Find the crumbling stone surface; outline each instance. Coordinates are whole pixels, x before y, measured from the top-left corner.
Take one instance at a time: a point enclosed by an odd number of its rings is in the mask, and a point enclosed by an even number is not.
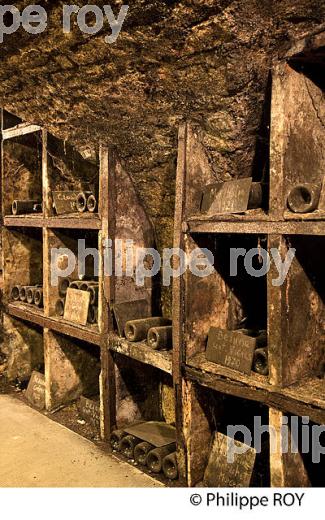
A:
[[[180,122],[188,118],[201,126],[214,169],[223,179],[247,175],[253,171],[262,171],[265,166],[264,158],[267,147],[267,117],[262,116],[267,107],[268,79],[272,60],[288,46],[291,39],[313,29],[325,19],[325,0],[189,0],[173,1],[133,0],[117,43],[110,45],[104,41],[110,27],[94,36],[82,34],[76,25],[69,36],[62,33],[62,2],[39,2],[48,10],[49,22],[47,31],[40,35],[30,35],[21,30],[6,38],[0,49],[2,65],[0,72],[0,103],[27,120],[49,127],[50,131],[77,144],[80,149],[87,149],[102,140],[115,144],[133,179],[145,206],[155,222],[160,247],[171,245],[174,202],[175,161],[177,150],[177,129]],[[170,306],[170,294],[167,290],[163,295],[164,310],[168,313]],[[113,0],[110,4],[116,14],[123,2]],[[16,2],[19,9],[29,2]],[[105,2],[91,1],[102,6]],[[74,2],[81,6],[85,2]]]
[[[33,370],[42,368],[44,364],[43,343],[43,336],[41,331],[36,327],[26,326],[23,322],[14,319],[4,314],[4,323],[6,332],[1,345],[1,356],[5,356],[6,363],[3,365],[8,381],[13,381],[17,380],[21,382],[29,380]],[[0,374],[2,372],[0,368]]]

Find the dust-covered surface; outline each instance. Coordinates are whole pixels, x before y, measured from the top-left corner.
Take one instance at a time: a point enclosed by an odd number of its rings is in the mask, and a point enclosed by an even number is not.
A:
[[[74,402],[52,413],[46,412],[38,412],[42,413],[50,419],[62,425],[94,443],[105,452],[109,452],[109,446],[100,439],[99,429],[94,426],[90,421],[86,420],[79,412],[76,402]],[[19,382],[9,384],[2,375],[0,376],[0,394],[12,395],[29,406],[25,396],[26,389],[26,385]],[[156,475],[152,474],[146,467],[139,466],[133,461],[129,460],[121,454],[113,451],[113,455],[117,457],[118,459],[128,463],[161,482],[169,487],[178,487],[178,481],[168,481],[162,474]]]
[[[40,2],[48,11],[48,29],[40,35],[30,35],[22,29],[4,39],[0,47],[1,66],[0,77],[0,103],[27,120],[43,125],[59,136],[73,141],[86,150],[102,139],[116,145],[135,183],[144,204],[154,221],[160,247],[172,245],[172,220],[174,208],[174,189],[177,129],[180,121],[188,118],[201,126],[204,134],[204,142],[210,152],[215,171],[224,180],[234,176],[242,176],[265,169],[268,131],[263,111],[268,109],[268,80],[272,59],[288,47],[291,39],[313,29],[325,20],[325,0],[210,0],[203,2],[199,0],[133,0],[119,37],[114,45],[105,43],[104,39],[110,31],[108,26],[96,35],[84,35],[76,25],[68,37],[62,30],[62,2]],[[170,313],[170,290],[163,291],[163,305],[165,313]],[[123,2],[115,0],[110,3],[116,16]],[[30,3],[25,1],[14,4],[20,9]],[[104,2],[92,2],[102,7]]]

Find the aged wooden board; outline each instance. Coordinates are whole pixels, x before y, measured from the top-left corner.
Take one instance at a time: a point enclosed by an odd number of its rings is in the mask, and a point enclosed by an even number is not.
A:
[[[58,215],[62,215],[77,212],[76,200],[79,193],[78,191],[52,191],[53,201],[53,205]]]
[[[162,447],[174,442],[175,442],[176,438],[176,434],[175,427],[162,422],[149,421],[134,425],[125,429],[126,432],[144,441],[148,442],[156,447]]]
[[[33,371],[31,378],[29,382],[27,390],[25,395],[28,402],[34,407],[42,411],[45,407],[45,376],[37,371]]]
[[[252,365],[254,352],[256,347],[256,338],[251,337],[235,331],[227,331],[212,326],[209,332],[206,354],[206,359],[211,362],[219,364],[250,375]]]
[[[75,289],[68,288],[65,306],[64,315],[64,319],[82,325],[87,325],[87,320],[90,301],[90,293],[87,291],[82,291]]]
[[[99,428],[100,422],[100,406],[98,401],[82,396],[77,402],[77,407],[81,416],[87,421],[97,428]]]
[[[119,334],[122,337],[124,333],[125,324],[130,320],[146,318],[150,317],[151,313],[150,305],[148,300],[143,299],[139,300],[129,301],[113,304],[113,310],[117,325]]]
[[[318,210],[323,211],[325,211],[325,175],[323,178],[321,189],[320,197],[318,206]]]
[[[248,208],[249,199],[252,183],[252,178],[247,178],[215,184],[209,186],[204,190],[201,205],[201,212],[210,215],[245,212]]]
[[[204,484],[208,487],[249,487],[256,457],[256,450],[251,447],[220,433],[216,433],[214,439],[207,467],[204,476]],[[233,458],[231,445],[232,441],[235,446],[234,451],[241,449],[243,453],[234,453]]]

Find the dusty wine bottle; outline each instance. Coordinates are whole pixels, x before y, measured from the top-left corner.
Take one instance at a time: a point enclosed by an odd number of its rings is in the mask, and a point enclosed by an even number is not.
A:
[[[42,205],[40,201],[34,200],[14,200],[12,204],[12,214],[14,215],[18,215],[36,213],[41,213],[42,211]]]
[[[313,212],[317,208],[319,201],[320,193],[320,189],[315,185],[305,183],[307,184],[299,184],[293,187],[289,193],[287,199],[287,203],[288,207],[292,212],[297,213],[306,213]]]
[[[147,338],[148,332],[150,328],[171,325],[171,320],[160,317],[153,317],[149,318],[128,321],[125,326],[125,335],[127,339],[131,342],[141,341]]]
[[[70,285],[70,282],[69,278],[63,278],[59,280],[58,290],[60,297],[65,297],[67,293],[67,289],[68,289]]]
[[[120,445],[121,441],[127,434],[125,431],[120,429],[121,430],[115,430],[111,433],[110,440],[111,448],[116,451],[119,451],[120,449]]]
[[[165,326],[161,327],[154,327],[148,330],[147,342],[150,347],[155,350],[166,350],[172,348],[172,326]]]
[[[149,453],[147,457],[147,465],[150,470],[154,473],[159,473],[162,471],[163,461],[166,456],[174,452],[176,447],[175,443],[172,443],[167,446],[156,448]]]
[[[81,213],[85,212],[87,209],[87,204],[88,196],[89,198],[92,194],[92,192],[84,191],[86,192],[80,192],[77,197],[76,202],[77,211]]]
[[[269,372],[268,363],[268,352],[267,348],[260,348],[255,350],[253,364],[253,371],[259,374],[267,376]]]
[[[17,285],[13,287],[11,291],[11,299],[14,301],[19,301],[20,299],[20,294],[21,286],[19,285]]]
[[[37,288],[38,287],[31,287],[27,289],[26,294],[26,300],[28,304],[33,304],[34,302],[35,292]]]
[[[37,288],[34,295],[34,304],[38,307],[42,307],[43,303],[43,289],[41,288]]]
[[[99,287],[98,285],[89,285],[87,290],[90,294],[90,304],[93,305],[97,305],[98,301],[98,297]]]
[[[143,441],[132,435],[125,435],[127,436],[123,437],[120,443],[119,447],[119,451],[129,459],[133,459],[134,457],[134,450],[137,445],[138,444]]]
[[[19,292],[19,297],[20,301],[25,302],[26,302],[27,298],[27,290],[31,287],[29,286],[21,286]]]
[[[92,194],[88,197],[87,202],[87,209],[90,213],[94,213],[96,211],[97,207],[97,200],[93,194]]]
[[[90,305],[88,311],[88,315],[87,320],[89,324],[94,324],[98,322],[98,308],[92,305]]]
[[[176,451],[164,457],[162,468],[164,474],[168,479],[172,480],[176,480],[178,477],[178,468]]]
[[[72,289],[79,290],[81,290],[81,287],[84,282],[80,281],[72,281],[71,283],[70,281],[70,286],[68,286]]]
[[[55,306],[55,315],[61,317],[64,315],[65,303],[65,299],[63,298],[61,298],[57,300]]]
[[[147,442],[141,442],[135,447],[134,452],[134,458],[137,463],[142,465],[146,465],[147,463],[147,457],[150,451],[154,449],[153,445]]]

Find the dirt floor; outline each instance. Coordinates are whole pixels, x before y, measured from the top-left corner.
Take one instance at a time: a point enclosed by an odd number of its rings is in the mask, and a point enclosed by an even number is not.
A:
[[[95,444],[97,448],[101,450],[105,454],[109,455],[108,445],[101,441],[98,429],[82,417],[77,407],[77,403],[73,403],[52,413],[36,411],[38,413],[67,428]],[[0,375],[0,394],[10,396],[16,399],[32,409],[27,401],[25,397],[26,385],[20,382],[12,383],[7,383],[4,377]],[[177,481],[168,481],[163,475],[153,475],[157,485],[166,485],[169,487],[178,487]],[[137,464],[129,460],[121,454],[114,452],[113,456],[124,464],[136,468]],[[149,478],[153,476],[149,470],[145,467],[141,467],[141,472]]]
[[[161,487],[158,482],[128,464],[122,462],[112,455],[105,452],[87,440],[39,413],[12,395],[1,394],[0,399],[0,439],[1,449],[0,472],[0,487]]]

